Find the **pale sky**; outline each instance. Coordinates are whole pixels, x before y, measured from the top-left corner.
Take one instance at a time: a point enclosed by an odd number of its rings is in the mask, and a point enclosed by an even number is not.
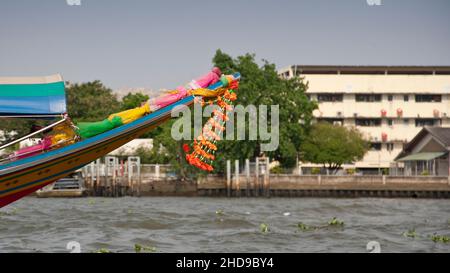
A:
[[[0,4],[0,76],[38,76],[59,73],[68,81],[80,82],[98,79],[113,89],[128,87],[173,88],[203,73],[211,67],[211,59],[218,48],[234,56],[249,52],[276,64],[279,68],[293,64],[368,65],[450,65],[450,0],[381,0],[382,6],[369,6],[366,0],[272,0],[178,0],[81,0],[81,6],[68,6],[65,0],[2,0]]]

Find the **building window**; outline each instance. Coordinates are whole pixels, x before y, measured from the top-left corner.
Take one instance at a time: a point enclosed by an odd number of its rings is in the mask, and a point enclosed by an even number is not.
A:
[[[344,119],[334,118],[318,118],[317,121],[320,122],[325,122],[335,125],[343,125],[344,121]]]
[[[407,102],[409,101],[409,95],[404,95],[404,101]]]
[[[381,143],[377,142],[372,142],[374,143],[370,143],[370,150],[375,151],[380,151],[382,147]]]
[[[429,94],[423,94],[421,95],[415,95],[415,101],[418,102],[440,102],[442,101],[442,97],[441,95]]]
[[[393,100],[393,95],[389,95],[387,96],[388,100],[388,101],[392,102]]]
[[[321,102],[342,102],[343,100],[343,94],[318,94],[318,101]]]
[[[381,124],[381,119],[356,119],[355,122],[356,126],[366,126],[364,127],[371,126],[380,126]]]
[[[356,102],[380,102],[381,100],[381,94],[356,94],[355,97]]]
[[[416,119],[415,122],[416,127],[432,126],[436,126],[440,125],[440,120],[438,119]]]
[[[409,119],[403,119],[404,126],[405,125],[409,125]]]
[[[393,124],[393,120],[392,119],[388,119],[387,122],[388,126],[392,126]]]
[[[394,144],[392,143],[386,143],[386,147],[387,151],[393,151],[394,147]]]

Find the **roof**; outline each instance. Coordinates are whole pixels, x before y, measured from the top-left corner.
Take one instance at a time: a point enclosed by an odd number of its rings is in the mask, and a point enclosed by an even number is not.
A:
[[[415,74],[422,75],[420,74],[429,75],[450,75],[450,66],[372,66],[336,65],[292,65],[291,67],[294,71],[298,71],[301,74],[392,74]]]
[[[450,127],[424,127],[411,141],[407,143],[403,149],[395,159],[393,159],[397,161],[400,158],[404,157],[409,154],[416,145],[428,134],[429,134],[436,140],[444,147],[446,148],[450,147]]]
[[[444,145],[447,147],[450,147],[450,128],[446,127],[425,127],[425,131],[426,129],[431,135],[437,139]]]
[[[397,159],[397,161],[426,161],[434,159],[446,154],[446,152],[425,152],[421,153],[417,153],[403,157],[404,158]]]
[[[8,77],[0,78],[0,116],[19,117],[30,116],[36,116],[40,117],[45,116],[56,116],[66,112],[66,102],[64,81],[61,76],[59,74],[45,77]]]

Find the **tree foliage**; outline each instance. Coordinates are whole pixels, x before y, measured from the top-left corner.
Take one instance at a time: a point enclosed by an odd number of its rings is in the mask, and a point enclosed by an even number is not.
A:
[[[304,159],[313,163],[322,164],[334,174],[344,163],[349,163],[361,160],[369,148],[369,143],[364,139],[362,135],[357,129],[334,125],[325,122],[321,122],[313,125],[308,137],[301,146]]]
[[[223,73],[230,74],[236,72],[240,72],[242,76],[238,93],[238,98],[236,103],[244,106],[251,105],[259,106],[260,105],[279,105],[279,128],[280,132],[279,145],[278,149],[265,154],[274,160],[278,160],[283,167],[292,167],[295,163],[300,150],[301,143],[303,142],[308,131],[313,117],[312,111],[318,107],[315,102],[309,101],[305,93],[307,86],[300,78],[287,79],[283,79],[278,76],[275,65],[265,60],[262,61],[262,65],[258,65],[253,54],[245,54],[234,59],[230,56],[218,49],[213,59],[214,65],[220,67]],[[252,141],[248,140],[240,141],[221,141],[219,147],[219,155],[217,163],[221,165],[223,170],[224,161],[228,159],[238,159],[243,160],[247,158],[253,158],[261,155],[260,146],[261,142],[259,135],[258,140]],[[246,130],[248,133],[248,124],[246,124]]]
[[[137,93],[129,93],[125,96],[122,99],[121,106],[121,110],[125,110],[134,108],[139,107],[142,103],[147,101],[149,98],[149,96],[139,92]]]
[[[92,81],[94,82],[80,83],[82,84],[77,83],[73,84],[69,83],[66,86],[66,91],[68,110],[69,115],[75,122],[84,121],[98,121],[106,118],[111,114],[120,110],[121,109],[121,105],[116,96],[111,89],[106,87],[99,81]]]

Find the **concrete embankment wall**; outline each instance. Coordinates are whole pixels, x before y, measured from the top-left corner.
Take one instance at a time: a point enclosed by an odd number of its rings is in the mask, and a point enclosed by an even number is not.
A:
[[[420,176],[410,176],[406,177],[394,176],[340,176],[292,175],[271,175],[267,178],[261,177],[257,180],[254,176],[247,178],[241,176],[237,182],[235,178],[231,178],[228,187],[226,178],[215,176],[209,176],[198,181],[197,189],[199,195],[212,196],[218,195],[225,196],[280,196],[301,197],[305,196],[324,197],[418,197],[450,198],[450,183],[448,177]]]
[[[259,197],[263,196],[280,197],[415,197],[438,198],[450,198],[450,183],[448,177],[422,176],[332,176],[310,175],[281,175],[251,176],[239,175],[238,179],[234,176],[227,178],[222,176],[212,175],[201,178],[196,181],[184,181],[175,178],[147,176],[144,172],[139,183],[100,183],[105,186],[98,186],[90,191],[90,195],[107,196],[122,196],[126,195],[149,196],[226,196],[230,197],[239,196]]]

